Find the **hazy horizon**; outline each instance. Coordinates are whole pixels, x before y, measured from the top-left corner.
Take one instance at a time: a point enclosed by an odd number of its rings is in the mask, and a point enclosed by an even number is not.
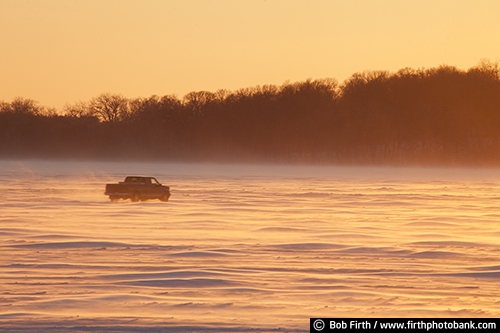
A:
[[[500,120],[498,113],[500,90],[500,63],[485,60],[466,71],[450,66],[442,66],[426,70],[402,69],[395,73],[377,71],[358,73],[341,85],[335,80],[324,79],[250,88],[236,91],[193,92],[180,99],[174,96],[153,96],[145,98],[127,99],[120,95],[102,94],[86,102],[80,102],[69,106],[59,115],[29,99],[15,99],[10,103],[0,102],[0,156],[140,160],[198,161],[227,162],[261,162],[331,164],[490,166],[500,166]]]

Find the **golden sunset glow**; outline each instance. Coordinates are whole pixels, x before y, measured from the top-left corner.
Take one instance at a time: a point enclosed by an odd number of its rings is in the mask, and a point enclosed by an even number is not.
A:
[[[452,318],[458,322],[500,324],[500,193],[500,0],[0,0],[0,331],[17,332],[212,333],[327,332],[318,318],[407,319],[404,329],[415,331],[413,319]]]
[[[472,1],[435,0],[411,1],[387,0],[322,1],[276,0],[239,1],[221,0],[208,1],[118,0],[101,1],[97,0],[76,1],[44,0],[1,0],[0,5],[0,38],[2,45],[0,56],[0,101],[9,101],[16,97],[31,98],[49,107],[61,108],[67,103],[85,101],[104,92],[119,93],[129,98],[176,94],[181,97],[191,91],[227,89],[233,90],[252,86],[331,77],[341,82],[354,73],[366,70],[384,70],[395,71],[405,67],[426,68],[446,64],[465,69],[475,65],[481,58],[500,59],[500,22],[497,15],[500,11],[500,2],[495,0]]]

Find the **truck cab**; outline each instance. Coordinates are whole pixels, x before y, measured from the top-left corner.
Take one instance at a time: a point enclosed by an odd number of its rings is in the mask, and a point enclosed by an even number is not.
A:
[[[170,188],[159,183],[157,179],[153,177],[135,176],[127,176],[124,181],[117,184],[107,184],[106,186],[105,195],[108,195],[111,200],[115,201],[119,199],[130,199],[134,202],[141,201],[145,201],[149,199],[159,199],[162,201],[168,201],[170,194]]]

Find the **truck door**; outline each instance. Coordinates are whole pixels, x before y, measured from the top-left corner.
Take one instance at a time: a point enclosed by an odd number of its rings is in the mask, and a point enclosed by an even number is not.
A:
[[[162,193],[162,189],[160,183],[154,178],[148,178],[148,196],[151,197],[159,197]]]

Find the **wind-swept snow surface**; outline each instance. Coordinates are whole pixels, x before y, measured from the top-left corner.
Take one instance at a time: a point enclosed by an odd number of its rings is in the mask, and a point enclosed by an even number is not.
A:
[[[353,168],[329,167],[105,163],[22,161],[1,161],[0,169],[0,327],[34,332],[41,329],[87,331],[181,332],[200,331],[222,332],[269,331],[309,331],[309,317],[500,317],[500,174],[497,170]],[[134,203],[128,201],[110,202],[103,193],[105,183],[121,181],[128,174],[152,175],[173,189],[169,203],[154,201]]]

